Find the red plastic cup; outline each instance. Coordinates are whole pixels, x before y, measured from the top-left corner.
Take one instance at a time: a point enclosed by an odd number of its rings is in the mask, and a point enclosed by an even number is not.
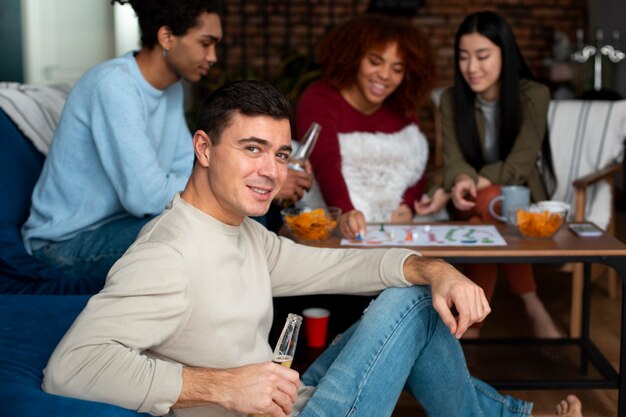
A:
[[[318,348],[326,345],[327,331],[330,312],[329,310],[321,308],[310,308],[303,310],[304,324],[308,347]]]

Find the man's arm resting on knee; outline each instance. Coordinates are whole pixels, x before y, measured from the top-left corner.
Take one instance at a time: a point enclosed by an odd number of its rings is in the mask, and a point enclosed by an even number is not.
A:
[[[235,368],[221,369],[187,367],[183,368],[182,376],[183,380],[181,393],[173,408],[184,408],[205,405],[215,404],[227,409],[244,413],[270,413],[275,416],[287,416],[292,410],[293,404],[297,398],[297,393],[300,383],[297,371],[269,362]]]
[[[470,325],[483,320],[491,310],[482,289],[462,274],[450,264],[442,260],[412,255],[404,261],[403,270],[406,280],[417,285],[431,285],[433,306],[450,330],[459,339]],[[459,317],[454,317],[451,310],[453,304],[456,308]]]

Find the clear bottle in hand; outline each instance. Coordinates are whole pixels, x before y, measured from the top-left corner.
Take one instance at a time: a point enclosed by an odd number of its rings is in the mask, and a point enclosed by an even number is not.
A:
[[[273,355],[272,362],[286,367],[291,368],[295,352],[299,332],[303,318],[297,314],[289,313],[279,339],[276,345]],[[248,417],[272,417],[268,415],[248,414]]]
[[[298,336],[303,318],[297,314],[289,313],[279,339],[275,348],[272,361],[275,363],[291,368],[297,342]]]
[[[292,155],[289,164],[289,168],[300,171],[305,171],[305,162],[309,157],[315,145],[321,130],[321,125],[315,122],[312,122],[304,136],[299,142],[299,146]]]
[[[315,145],[321,130],[321,125],[315,122],[312,122],[304,136],[299,142],[298,147],[292,155],[288,164],[289,169],[303,172],[306,171],[306,161],[309,157]],[[281,199],[277,201],[278,205],[284,208],[290,207],[294,205],[295,201],[288,199]]]

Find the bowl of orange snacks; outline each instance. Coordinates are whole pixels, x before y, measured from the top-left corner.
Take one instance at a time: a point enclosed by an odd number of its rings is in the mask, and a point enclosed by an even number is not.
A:
[[[532,205],[527,209],[517,209],[515,218],[517,227],[522,236],[529,238],[551,238],[558,230],[565,221],[568,213],[567,207],[559,206]]]
[[[309,208],[289,207],[281,211],[285,225],[292,234],[300,240],[309,241],[318,241],[326,239],[337,226],[337,222],[342,210],[336,207],[318,208],[313,209]]]

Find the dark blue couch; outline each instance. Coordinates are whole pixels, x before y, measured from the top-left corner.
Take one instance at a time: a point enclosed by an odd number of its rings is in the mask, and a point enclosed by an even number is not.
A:
[[[42,371],[56,345],[86,303],[88,296],[67,294],[94,294],[103,287],[103,279],[73,279],[65,276],[57,269],[29,255],[22,244],[20,229],[29,212],[32,191],[43,165],[44,157],[21,133],[1,109],[0,111],[0,354],[0,416],[38,417],[42,416],[79,417],[138,416],[138,413],[110,405],[79,400],[47,394],[41,389]]]
[[[0,293],[27,294],[93,294],[103,288],[104,279],[82,277],[78,279],[65,276],[56,268],[37,259],[27,253],[21,239],[20,228],[29,215],[32,191],[43,166],[44,157],[18,129],[2,110],[0,110]]]
[[[59,341],[88,300],[89,296],[5,295],[0,295],[0,362],[0,416],[31,417],[49,416],[54,417],[129,417],[148,416],[111,405],[80,400],[48,394],[41,390],[42,374],[49,357]]]

